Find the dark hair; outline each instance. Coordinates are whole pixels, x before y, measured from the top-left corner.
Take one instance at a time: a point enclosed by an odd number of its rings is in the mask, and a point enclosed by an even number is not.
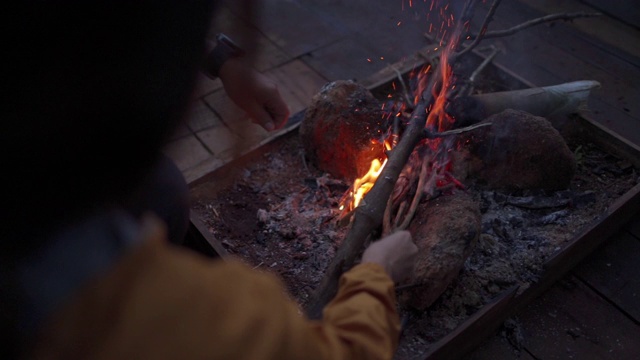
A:
[[[13,4],[3,31],[3,86],[7,94],[3,95],[2,144],[3,171],[6,182],[2,187],[3,217],[3,232],[0,238],[1,284],[9,281],[14,261],[41,245],[46,235],[92,209],[107,206],[124,198],[143,176],[158,155],[160,148],[181,118],[193,87],[213,9],[213,1],[134,1],[26,1]],[[11,296],[5,293],[0,300],[2,307],[0,314],[4,318]]]
[[[141,177],[158,154],[161,146],[178,123],[186,107],[201,57],[212,9],[211,1],[123,1],[57,2],[41,1],[23,5],[13,14],[9,32],[11,39],[3,45],[8,61],[8,81],[3,85],[9,90],[3,123],[3,150],[1,154],[12,174],[3,190],[12,235],[25,234],[15,246],[30,248],[29,239],[96,206],[100,206],[123,197]]]

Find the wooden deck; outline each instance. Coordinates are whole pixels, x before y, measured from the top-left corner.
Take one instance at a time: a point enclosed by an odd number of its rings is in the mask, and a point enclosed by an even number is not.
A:
[[[232,32],[237,25],[255,33],[262,50],[257,67],[276,81],[294,113],[307,107],[313,94],[328,80],[347,79],[363,79],[397,61],[407,58],[430,44],[424,35],[428,27],[423,19],[430,2],[401,0],[352,0],[348,1],[304,0],[293,1],[263,0],[260,19],[248,23],[235,8],[236,2],[230,0],[223,3],[211,34],[219,31]],[[603,86],[589,98],[590,117],[634,143],[640,145],[640,19],[636,4],[600,0],[512,0],[502,2],[490,28],[506,28],[532,18],[555,12],[594,11],[605,13],[602,17],[530,28],[508,38],[486,41],[504,50],[495,61],[535,85],[549,85],[567,81],[590,79],[598,80]],[[635,359],[640,352],[640,256],[640,213],[602,247],[546,293],[529,305],[495,335],[478,333],[491,338],[469,355],[468,359]],[[269,134],[247,123],[245,118],[224,94],[219,81],[212,81],[202,77],[190,117],[166,149],[190,181],[196,179],[233,158],[233,140],[255,145],[268,138]],[[489,4],[482,4],[474,21],[478,25]]]

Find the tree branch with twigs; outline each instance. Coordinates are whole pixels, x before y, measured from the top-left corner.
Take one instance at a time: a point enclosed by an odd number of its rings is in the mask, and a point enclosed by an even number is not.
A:
[[[416,103],[405,130],[397,144],[388,154],[388,161],[374,185],[358,207],[353,212],[349,231],[328,268],[323,279],[305,308],[307,315],[311,318],[320,318],[324,306],[334,297],[338,287],[339,279],[343,272],[353,267],[367,244],[380,234],[381,227],[388,233],[400,228],[406,228],[413,217],[417,205],[423,197],[422,189],[429,176],[435,176],[428,167],[427,160],[423,160],[418,181],[418,189],[410,201],[402,200],[398,203],[394,203],[392,196],[397,181],[409,158],[421,141],[427,138],[450,136],[466,131],[473,131],[476,127],[453,130],[441,133],[425,128],[430,109],[434,102],[434,88],[446,92],[450,89],[444,89],[442,74],[433,63],[427,85]],[[587,13],[556,14],[534,19],[505,30],[489,31],[488,28],[499,5],[501,0],[493,1],[477,35],[472,35],[467,25],[473,17],[476,1],[466,0],[462,13],[454,28],[454,37],[448,41],[453,51],[448,59],[448,63],[439,66],[450,66],[479,45],[483,39],[510,35],[526,28],[549,21],[567,20],[598,15]],[[472,40],[471,44],[462,49],[465,40]],[[392,208],[397,208],[398,212],[394,217]]]

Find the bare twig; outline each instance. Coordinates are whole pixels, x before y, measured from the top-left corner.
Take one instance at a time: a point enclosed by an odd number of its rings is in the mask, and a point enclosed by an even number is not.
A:
[[[431,91],[424,91],[421,100],[413,111],[409,124],[398,143],[389,154],[389,158],[387,164],[369,192],[355,211],[352,224],[342,244],[336,253],[314,295],[306,306],[306,312],[309,317],[315,319],[320,318],[323,308],[334,296],[337,290],[340,277],[345,270],[350,268],[355,264],[356,256],[362,252],[366,243],[371,238],[372,232],[381,226],[388,199],[394,188],[396,182],[409,157],[422,137],[427,115],[427,109],[432,101]],[[428,89],[432,88],[436,82],[440,80],[440,72],[436,72],[429,80]]]
[[[403,217],[408,205],[407,201],[402,201],[400,205],[399,206],[396,216],[394,220],[394,227],[396,228],[399,226],[400,222]]]
[[[485,39],[492,38],[510,36],[524,29],[547,22],[562,20],[568,21],[579,18],[596,17],[601,16],[601,13],[576,12],[574,13],[556,13],[533,19],[507,29],[501,30],[489,31],[484,34],[469,35],[469,39],[474,39],[480,36]]]
[[[397,228],[397,230],[403,230],[407,229],[409,225],[415,214],[416,210],[424,192],[424,184],[426,180],[429,170],[429,157],[424,155],[418,183],[417,188],[408,212],[403,221]]]
[[[408,105],[412,104],[413,102],[410,95],[409,94],[408,88],[403,78],[401,73],[396,67],[392,65],[391,68],[396,72],[397,78],[399,81],[402,88],[402,93],[404,100],[404,102]]]
[[[391,217],[393,205],[393,196],[389,196],[389,197],[386,208],[385,209],[383,221],[383,236],[390,234],[392,227]]]
[[[453,58],[459,57],[472,50],[480,43],[487,32],[488,27],[489,23],[493,20],[493,16],[499,5],[502,0],[494,0],[481,26],[479,34],[474,38],[472,43],[468,46],[462,50],[454,54]]]
[[[473,92],[476,79],[479,75],[493,60],[501,50],[495,47],[492,47],[492,51],[483,61],[473,72],[467,80],[467,82],[462,85],[459,91],[460,96],[469,96]]]
[[[432,139],[440,137],[444,137],[452,135],[456,135],[483,127],[492,125],[492,123],[482,123],[478,124],[475,124],[467,127],[459,128],[442,132],[432,132],[425,128],[423,131],[423,137],[428,139]]]

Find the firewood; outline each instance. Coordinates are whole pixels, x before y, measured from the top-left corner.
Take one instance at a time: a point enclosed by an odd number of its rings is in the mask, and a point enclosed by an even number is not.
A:
[[[583,80],[544,87],[482,94],[473,95],[466,97],[460,97],[453,99],[447,110],[456,120],[456,125],[463,126],[480,121],[491,115],[496,114],[508,109],[522,110],[537,116],[547,117],[551,116],[571,114],[587,108],[587,100],[591,90],[600,87],[600,83],[592,80]]]

